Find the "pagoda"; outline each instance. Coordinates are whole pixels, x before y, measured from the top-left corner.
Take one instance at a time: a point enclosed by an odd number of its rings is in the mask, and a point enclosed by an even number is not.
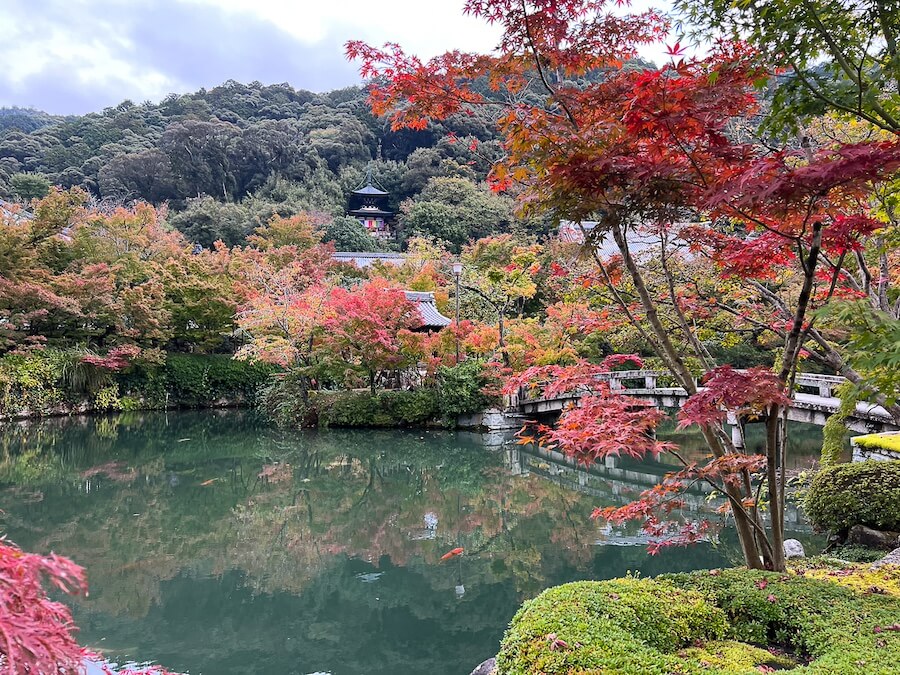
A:
[[[380,238],[390,238],[393,234],[391,223],[394,213],[386,209],[389,193],[377,187],[372,176],[371,165],[367,170],[365,181],[362,185],[350,193],[350,206],[349,215],[356,217],[371,235]]]

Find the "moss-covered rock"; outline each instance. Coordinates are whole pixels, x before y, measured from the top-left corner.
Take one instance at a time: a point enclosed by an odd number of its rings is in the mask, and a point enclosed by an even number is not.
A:
[[[882,530],[900,530],[900,461],[866,461],[837,465],[822,470],[815,477],[807,493],[804,504],[806,512],[813,524],[820,529],[842,532],[855,525],[862,525]]]
[[[649,580],[627,579],[569,584],[548,590],[519,609],[503,641],[498,659],[498,675],[568,674],[572,675],[705,674],[714,673],[738,675],[789,669],[798,675],[879,674],[896,673],[900,656],[900,568],[889,566],[876,571],[836,561],[813,563],[785,575],[739,569],[676,575]]]
[[[855,437],[853,440],[856,445],[865,449],[878,450],[886,450],[900,454],[900,433],[896,432],[891,433],[885,433],[871,434]]]

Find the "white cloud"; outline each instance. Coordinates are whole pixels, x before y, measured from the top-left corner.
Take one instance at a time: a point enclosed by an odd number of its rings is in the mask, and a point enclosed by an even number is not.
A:
[[[299,1],[276,0],[185,0],[190,3],[223,9],[237,15],[247,13],[272,23],[308,45],[317,44],[337,34],[342,40],[363,39],[379,44],[389,41],[401,43],[411,52],[430,57],[449,49],[477,50],[482,51],[493,48],[499,36],[498,30],[473,17],[463,16],[463,0],[376,0]]]
[[[426,58],[451,49],[485,52],[493,48],[500,38],[499,28],[463,14],[464,0],[185,0],[0,0],[0,105],[34,105],[55,112],[68,113],[98,110],[128,98],[136,101],[157,100],[172,92],[185,92],[212,86],[231,78],[243,81],[290,82],[294,87],[323,91],[357,83],[356,66],[343,57],[344,42],[357,38],[378,46],[388,41],[400,43],[407,52]],[[635,0],[631,11],[644,10],[651,0]],[[646,56],[660,61],[660,49],[641,50]]]

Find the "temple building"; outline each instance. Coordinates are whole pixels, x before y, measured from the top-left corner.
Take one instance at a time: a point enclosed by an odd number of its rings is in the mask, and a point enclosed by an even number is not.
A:
[[[372,176],[372,170],[369,166],[364,183],[350,193],[348,214],[356,217],[372,236],[380,238],[389,238],[393,236],[392,221],[395,213],[386,209],[389,193],[377,187]]]
[[[434,332],[439,331],[453,323],[451,319],[441,314],[436,305],[434,294],[433,292],[420,292],[408,290],[404,292],[407,299],[415,304],[422,322],[421,326],[415,329],[417,332]]]

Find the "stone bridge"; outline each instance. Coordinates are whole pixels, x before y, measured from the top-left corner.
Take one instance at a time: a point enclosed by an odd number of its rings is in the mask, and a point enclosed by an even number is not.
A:
[[[788,420],[823,426],[829,416],[838,411],[841,401],[833,395],[835,389],[847,380],[838,376],[807,374],[799,374],[796,378],[797,390],[794,394],[788,413]],[[687,397],[687,392],[681,387],[658,386],[658,382],[669,375],[660,372],[648,370],[615,371],[601,375],[596,379],[608,381],[611,390],[623,394],[645,398],[664,408],[680,408]],[[858,403],[854,412],[845,422],[848,429],[861,433],[871,433],[900,430],[900,426],[883,407],[868,403]],[[517,412],[526,416],[534,416],[559,412],[588,392],[577,392],[554,398],[548,398],[523,388],[513,402]],[[738,445],[743,445],[736,420],[728,420],[735,428],[734,438]]]

